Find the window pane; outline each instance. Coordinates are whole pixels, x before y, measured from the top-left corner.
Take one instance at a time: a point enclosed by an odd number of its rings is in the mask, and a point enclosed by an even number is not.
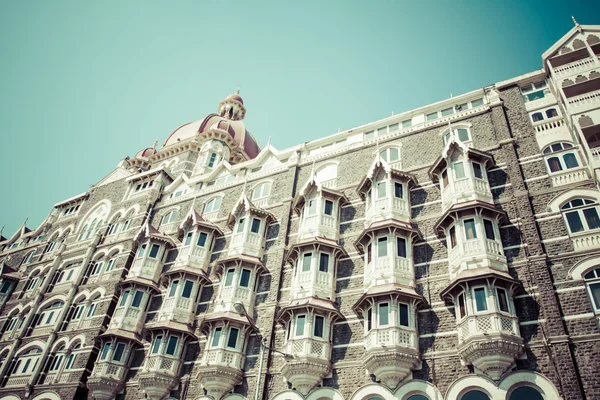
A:
[[[314,327],[313,336],[322,338],[323,337],[324,323],[324,317],[320,316],[315,316],[315,320]]]
[[[474,176],[479,179],[483,179],[481,164],[475,162],[471,164],[473,165]]]
[[[463,141],[468,141],[470,140],[469,135],[469,133],[467,129],[457,129],[458,137],[459,140],[465,142]]]
[[[312,253],[305,253],[303,259],[302,270],[303,272],[310,271],[311,262],[312,258]]]
[[[490,240],[495,240],[495,236],[493,224],[490,220],[484,219],[484,226],[485,230],[486,238]]]
[[[454,111],[453,107],[449,107],[451,108],[448,108],[441,110],[441,114],[442,116],[446,116],[452,114],[453,114]]]
[[[240,286],[243,287],[248,287],[250,278],[250,270],[244,269],[241,271]]]
[[[115,350],[113,354],[113,361],[115,361],[120,362],[123,356],[123,355],[125,348],[125,344],[123,343],[118,343]]]
[[[498,304],[500,311],[507,312],[509,312],[509,308],[508,303],[506,292],[504,289],[498,288],[497,287],[498,300]]]
[[[316,215],[316,201],[314,200],[309,200],[308,205],[308,215],[311,216]]]
[[[326,200],[325,203],[324,210],[324,214],[327,215],[332,215],[333,209],[333,202],[329,200]]]
[[[139,307],[141,303],[144,293],[141,291],[136,291],[134,298],[131,305],[133,306],[131,307]]]
[[[167,355],[175,355],[175,351],[177,347],[178,339],[178,337],[174,336],[170,336],[169,339],[166,352]]]
[[[563,170],[561,165],[558,157],[552,157],[547,160],[551,172],[555,172]]]
[[[461,293],[458,298],[459,308],[459,315],[461,318],[465,316],[466,316],[466,311],[464,294]]]
[[[579,212],[575,211],[571,212],[569,212],[565,214],[570,229],[572,233],[583,231],[583,225],[580,217]]]
[[[319,271],[324,272],[328,272],[329,258],[329,254],[325,253],[320,253]]]
[[[216,328],[213,335],[213,339],[211,345],[213,347],[217,347],[219,344],[220,339],[222,331],[222,328],[218,327],[220,328]]]
[[[398,237],[397,238],[397,256],[399,257],[406,258],[406,241],[404,238]]]
[[[121,298],[121,301],[119,305],[120,307],[124,306],[126,302],[130,292],[128,291],[130,290],[126,290],[123,294]]]
[[[194,284],[194,282],[192,281],[186,280],[184,286],[182,293],[182,297],[185,298],[190,298]]]
[[[535,389],[531,387],[527,386],[521,386],[512,392],[509,400],[543,400],[542,395]]]
[[[408,305],[406,304],[401,304],[400,302],[399,307],[399,322],[401,326],[409,327],[409,312]]]
[[[399,152],[398,148],[390,148],[389,151],[389,162],[394,162],[398,160],[399,158]]]
[[[484,393],[482,391],[476,390],[472,390],[465,394],[461,399],[462,400],[490,400],[489,396],[488,396]]]
[[[260,229],[260,226],[261,222],[259,219],[253,218],[251,228],[251,232],[254,233],[258,233]]]
[[[238,233],[243,232],[244,227],[245,223],[245,219],[243,218],[241,218],[238,223],[237,231],[236,232]]]
[[[477,238],[477,236],[475,224],[474,219],[469,219],[464,221],[465,232],[465,236],[467,240],[473,239]]]
[[[296,320],[296,325],[295,336],[298,337],[303,336],[304,334],[304,329],[306,316],[302,315],[299,315]]]
[[[198,237],[197,245],[200,247],[204,247],[206,243],[207,239],[207,234],[203,232],[201,232]]]
[[[476,107],[479,106],[483,104],[483,99],[478,99],[471,102],[472,107]]]
[[[387,162],[388,161],[388,157],[387,150],[383,150],[385,151],[381,151],[379,155],[381,159]]]
[[[139,247],[137,257],[139,258],[143,257],[146,248],[146,244],[143,244]]]
[[[110,344],[109,343],[105,343],[101,353],[101,358],[102,360],[106,359],[108,352],[110,348]]]
[[[412,126],[412,120],[404,120],[406,121],[402,121],[402,128],[407,128]]]
[[[427,115],[427,121],[433,120],[437,118],[437,112],[432,113],[428,114]]]
[[[372,310],[370,307],[367,312],[367,328],[369,332],[372,328]]]
[[[394,194],[396,198],[403,198],[403,186],[401,183],[395,182],[394,183]]]
[[[577,168],[579,165],[577,160],[575,154],[571,153],[568,153],[563,155],[564,162],[567,169],[573,168]]]
[[[174,280],[172,283],[169,293],[169,297],[171,297],[175,296],[176,291],[179,284],[179,280]]]
[[[385,198],[386,196],[386,188],[387,182],[383,181],[384,182],[378,182],[377,185],[377,197],[380,198]]]
[[[378,257],[383,257],[387,256],[387,237],[383,237],[378,239]]]
[[[585,209],[584,208],[583,213],[586,219],[589,229],[595,229],[600,228],[600,221],[596,207],[592,208]]]
[[[235,270],[233,269],[229,269],[227,272],[224,286],[226,286],[227,287],[232,285],[233,278]]]
[[[450,238],[450,242],[451,248],[457,247],[456,246],[456,231],[454,225],[449,231]]]
[[[465,177],[464,166],[462,162],[458,162],[458,163],[453,164],[453,169],[455,174],[455,178],[457,179],[461,179]]]
[[[487,309],[487,304],[485,290],[484,288],[478,288],[474,290],[474,291],[476,306],[476,310],[479,311],[486,311]]]
[[[238,335],[239,333],[239,329],[235,328],[230,328],[230,330],[228,340],[227,347],[234,348],[236,348]]]
[[[441,175],[442,176],[443,186],[444,188],[448,187],[449,182],[448,179],[448,175],[447,170],[444,170]]]
[[[596,310],[600,310],[600,283],[595,283],[589,285],[592,297],[595,307]]]
[[[151,353],[154,354],[158,353],[159,347],[160,347],[160,343],[162,340],[162,335],[160,335],[155,337],[153,343]]]
[[[193,234],[193,232],[188,232],[186,236],[184,246],[189,246],[191,243],[192,238]]]
[[[160,246],[157,244],[153,244],[150,251],[149,257],[154,258],[156,258],[160,249]]]
[[[380,326],[384,326],[389,324],[389,307],[388,303],[383,303],[379,305],[379,324]]]

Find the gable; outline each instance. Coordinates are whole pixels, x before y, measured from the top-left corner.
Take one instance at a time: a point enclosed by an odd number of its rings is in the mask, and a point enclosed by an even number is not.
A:
[[[129,177],[133,175],[133,173],[123,168],[119,167],[118,167],[98,182],[95,186],[97,187],[101,186],[106,185],[113,182]]]

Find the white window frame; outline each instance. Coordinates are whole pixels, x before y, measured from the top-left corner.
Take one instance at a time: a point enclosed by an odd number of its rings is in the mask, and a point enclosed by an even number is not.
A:
[[[488,288],[486,286],[482,285],[477,285],[479,286],[473,286],[471,289],[472,300],[473,308],[473,312],[476,314],[482,314],[487,313],[490,311],[489,298]],[[475,291],[479,289],[483,289],[484,290],[485,302],[486,309],[484,310],[478,311],[477,306],[477,301],[475,293]]]
[[[570,200],[564,203],[560,208],[563,219],[568,231],[570,235],[576,235],[585,234],[589,232],[595,232],[600,230],[600,227],[591,229],[583,211],[588,209],[595,208],[597,213],[600,217],[600,206],[596,200],[583,197],[578,197]],[[577,212],[581,223],[583,227],[583,230],[575,232],[573,232],[567,218],[567,214],[575,211]],[[569,204],[573,201],[580,199],[584,201],[584,205],[567,208],[562,208]]]
[[[257,200],[269,197],[271,193],[272,183],[270,182],[262,182],[255,186],[252,192],[252,196],[251,200]]]

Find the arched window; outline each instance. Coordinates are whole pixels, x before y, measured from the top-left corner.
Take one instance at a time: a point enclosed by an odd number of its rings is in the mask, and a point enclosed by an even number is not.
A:
[[[380,152],[380,158],[389,163],[394,163],[400,160],[400,149],[396,147],[390,147]]]
[[[106,265],[105,272],[111,272],[115,267],[116,262],[118,257],[118,253],[114,253],[116,254],[112,254],[108,260]]]
[[[271,189],[271,183],[269,182],[263,182],[255,187],[252,193],[252,200],[255,200],[267,197],[270,195]]]
[[[113,235],[114,234],[118,232],[119,225],[119,221],[122,215],[118,214],[114,216],[107,230],[107,236]]]
[[[19,355],[11,371],[11,374],[16,375],[31,374],[35,369],[38,363],[41,356],[42,350],[39,348],[33,348]]]
[[[172,210],[170,211],[162,217],[160,225],[164,225],[172,223],[177,221],[178,217],[178,215],[177,210]]]
[[[590,298],[593,308],[596,313],[600,312],[600,266],[590,271],[584,275],[584,278],[586,283],[588,294]]]
[[[540,112],[536,112],[537,113],[533,113],[531,116],[533,122],[538,122],[544,120],[544,117],[542,113]]]
[[[557,117],[558,115],[558,113],[556,109],[555,108],[551,108],[547,110],[546,111],[546,117],[549,118]]]
[[[318,170],[316,174],[317,179],[321,182],[324,182],[336,179],[337,177],[337,165],[335,164],[329,164],[319,169]]]
[[[126,216],[121,231],[124,232],[130,229],[131,227],[134,216],[134,210],[131,210]]]
[[[77,355],[75,351],[80,349],[81,345],[80,343],[79,343],[74,346],[73,345],[72,351],[67,358],[65,369],[66,370],[72,369],[74,366]]]
[[[565,203],[561,208],[568,226],[570,233],[575,233],[593,230],[600,228],[600,218],[598,212],[598,203],[594,200],[578,198]]]
[[[543,150],[550,173],[553,173],[568,169],[578,168],[579,164],[577,156],[572,144],[565,142],[558,143],[555,143],[545,147]]]
[[[471,390],[463,395],[460,399],[461,400],[490,400],[489,396],[483,392],[479,390]]]
[[[53,360],[52,360],[49,371],[51,372],[55,372],[59,370],[65,357],[65,346],[61,345],[58,350],[57,350]]]
[[[222,199],[221,197],[216,197],[208,202],[205,207],[204,210],[203,214],[207,214],[213,212],[215,212],[219,210],[221,205]]]
[[[27,255],[24,259],[22,263],[23,265],[27,265],[27,264],[31,263],[32,259],[36,252],[36,250],[34,250],[27,254]]]
[[[410,396],[407,400],[429,400],[429,398],[424,395],[420,394],[418,394]]]
[[[91,238],[102,226],[103,222],[108,216],[109,211],[109,206],[105,203],[101,203],[87,216],[85,222],[82,227],[77,240],[86,240]]]
[[[509,400],[543,400],[543,398],[539,391],[529,386],[521,386],[514,390],[510,395]]]

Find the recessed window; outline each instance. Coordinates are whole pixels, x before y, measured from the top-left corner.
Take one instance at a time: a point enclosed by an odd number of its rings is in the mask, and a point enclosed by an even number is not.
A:
[[[254,233],[259,233],[261,222],[261,220],[256,218],[254,218],[252,219],[251,232]]]
[[[184,246],[187,247],[191,245],[193,235],[193,231],[190,231],[186,234],[184,242]]]
[[[544,399],[538,390],[528,386],[522,386],[515,389],[511,394],[508,400],[542,400]]]
[[[479,390],[471,390],[462,396],[460,400],[490,400],[489,396],[483,392]]]
[[[462,162],[458,162],[453,164],[453,169],[456,181],[457,180],[465,178],[464,163]]]
[[[103,360],[107,358],[108,353],[110,349],[110,343],[105,343],[103,347],[101,353],[101,357],[99,357]]]
[[[143,298],[144,292],[137,290],[135,293],[131,306],[135,308],[139,308]]]
[[[409,325],[409,306],[406,304],[400,303],[398,304],[399,312],[399,322],[400,326],[408,327]]]
[[[227,287],[231,286],[233,282],[233,279],[235,271],[234,269],[229,269],[228,271],[227,269],[224,286]]]
[[[237,230],[236,233],[240,233],[243,232],[245,224],[245,218],[241,218],[238,222]]]
[[[480,312],[483,311],[487,311],[487,305],[486,292],[485,288],[475,288],[473,292],[474,294],[475,301],[476,311]]]
[[[333,213],[333,202],[330,200],[325,200],[324,205],[324,214],[327,215],[331,216]]]
[[[212,169],[215,163],[217,158],[217,154],[215,153],[211,153],[208,160],[207,167]]]
[[[157,258],[160,249],[160,245],[156,244],[152,244],[149,255],[150,258]]]
[[[208,235],[206,233],[202,232],[200,232],[198,236],[197,245],[197,246],[201,247],[205,247],[207,240]]]
[[[412,126],[412,120],[404,120],[406,121],[402,121],[402,128],[408,128]]]
[[[389,304],[387,303],[383,303],[379,304],[379,325],[382,326],[387,326],[389,323]]]
[[[398,182],[394,182],[394,196],[397,198],[403,198],[403,186],[402,184]]]
[[[157,335],[154,339],[153,341],[151,353],[154,354],[158,353],[163,336],[161,335]]]
[[[438,114],[437,111],[429,114],[427,114],[426,119],[428,121],[434,120],[438,118]]]
[[[454,108],[452,107],[451,107],[441,110],[441,114],[443,116],[441,117],[450,115],[454,113]]]
[[[119,307],[124,307],[127,301],[128,295],[129,297],[130,292],[131,291],[128,290],[124,291],[121,297],[121,301],[120,302]]]
[[[172,210],[166,214],[162,217],[160,225],[166,225],[171,223],[176,222],[177,218],[177,212],[176,210]]]
[[[120,342],[118,343],[117,344],[115,350],[113,354],[112,360],[117,362],[121,362],[123,358],[123,356],[125,349],[125,344]]]
[[[489,220],[485,219],[484,220],[483,219],[486,237],[486,238],[490,240],[495,240],[495,235],[493,222]]]
[[[465,219],[464,222],[465,233],[465,237],[467,240],[476,239],[477,235],[475,223],[474,219]]]
[[[216,328],[213,334],[213,336],[211,346],[214,347],[218,347],[219,345],[220,340],[222,332],[222,328],[221,327],[217,327],[219,328]]]
[[[378,199],[385,198],[387,195],[387,183],[386,181],[382,181],[377,183],[377,197]]]
[[[370,307],[367,311],[367,329],[369,332],[372,328],[372,310]]]
[[[459,318],[462,318],[466,316],[466,312],[465,299],[464,293],[460,293],[458,297],[458,304]]]
[[[402,258],[406,258],[407,257],[406,250],[406,239],[401,237],[397,237],[397,256]]]
[[[588,199],[579,198],[569,201],[560,208],[564,213],[567,224],[571,233],[576,233],[600,228],[600,219],[598,213],[598,206],[596,202]]]
[[[328,272],[329,260],[329,254],[325,253],[320,253],[319,267],[319,271],[322,272]]]
[[[236,348],[239,334],[239,329],[237,328],[230,328],[229,333],[228,341],[227,343],[227,347],[232,348]]]
[[[456,230],[454,226],[449,229],[450,244],[451,248],[457,247],[455,246],[457,245],[456,238]]]
[[[171,285],[171,286],[168,297],[174,297],[176,293],[178,285],[179,285],[179,280],[174,280]]]
[[[377,241],[378,257],[385,257],[388,255],[387,248],[387,237],[379,237]]]
[[[481,164],[474,162],[472,163],[473,169],[473,171],[475,178],[482,179],[483,179],[483,175],[482,168]]]
[[[315,316],[314,326],[313,331],[313,336],[323,338],[324,326],[324,317],[320,316]]]
[[[182,291],[182,297],[185,298],[190,298],[191,296],[194,284],[194,282],[192,281],[186,280]]]
[[[305,253],[303,257],[302,268],[302,272],[305,272],[310,271],[312,257],[312,253]]]
[[[499,310],[503,312],[509,312],[509,306],[507,294],[505,289],[501,288],[496,288],[497,295],[498,305]]]
[[[593,308],[596,312],[600,312],[600,267],[590,271],[584,275],[588,291],[588,294],[591,300]]]
[[[174,356],[177,348],[178,341],[178,337],[174,336],[170,336],[169,339],[167,346],[166,353],[168,355]]]
[[[251,273],[250,270],[246,269],[242,269],[240,277],[240,287],[248,287],[249,285]]]
[[[296,319],[295,335],[296,337],[300,337],[304,336],[304,329],[306,320],[306,316],[304,315],[298,315]]]

